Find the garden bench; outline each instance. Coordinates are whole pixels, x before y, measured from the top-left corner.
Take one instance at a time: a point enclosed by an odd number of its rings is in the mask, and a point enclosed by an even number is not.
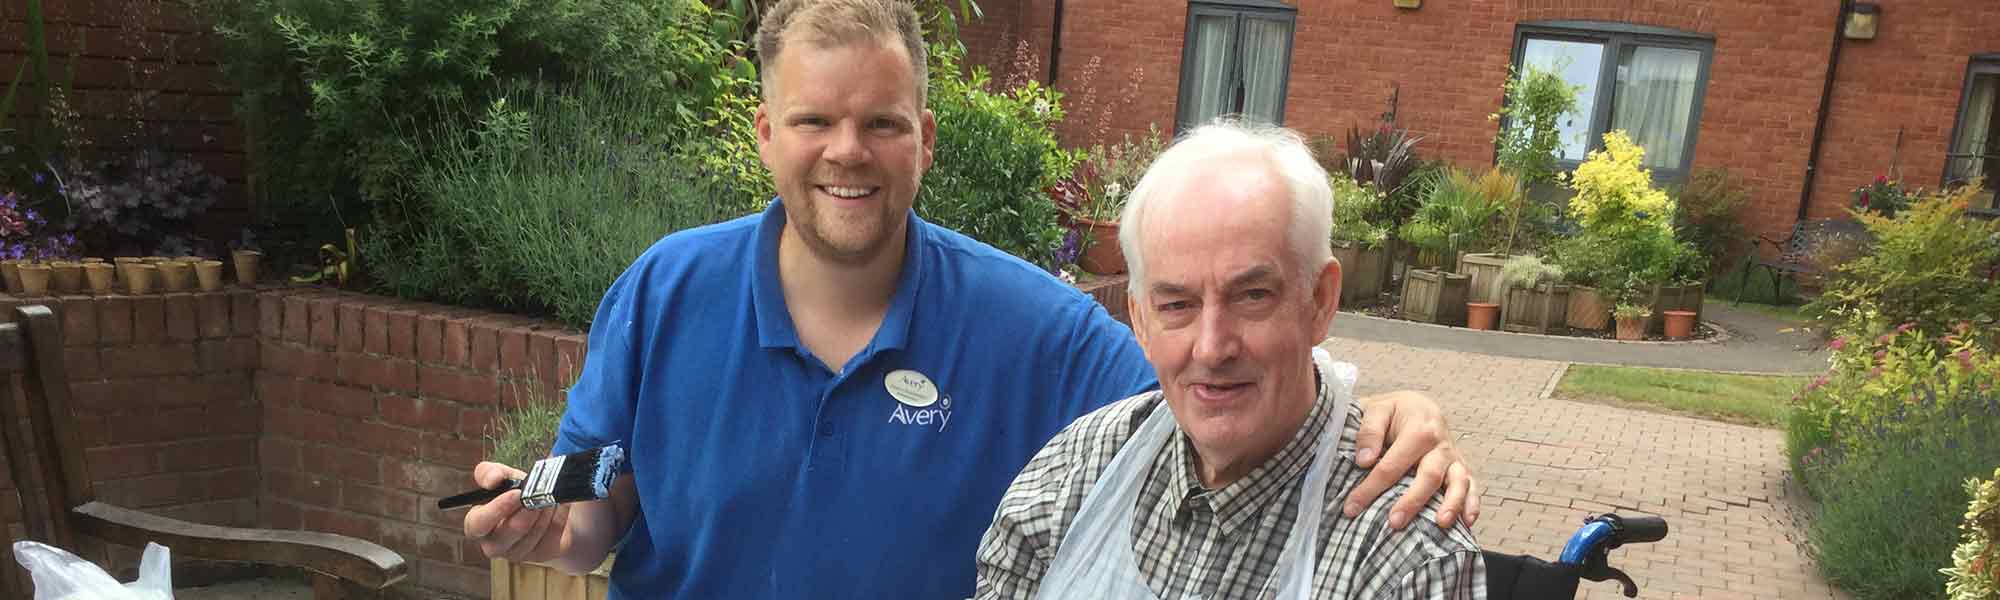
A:
[[[48,307],[31,304],[13,309],[13,322],[0,324],[0,402],[0,442],[4,442],[12,477],[20,496],[27,538],[85,555],[77,545],[86,536],[107,543],[138,547],[154,541],[167,547],[174,557],[297,568],[308,573],[317,600],[372,597],[406,577],[409,568],[403,557],[385,547],[363,540],[322,532],[224,527],[183,521],[96,500],[66,379],[59,319]],[[26,573],[15,567],[16,587],[7,596],[26,599],[33,594]]]
[[[1740,278],[1735,303],[1739,304],[1747,293],[1745,286],[1752,271],[1761,269],[1769,273],[1772,284],[1772,304],[1780,302],[1782,278],[1824,274],[1832,266],[1820,264],[1819,255],[1825,249],[1837,243],[1852,243],[1863,246],[1872,242],[1872,237],[1861,223],[1846,219],[1809,219],[1796,222],[1789,235],[1782,239],[1774,239],[1760,234],[1752,241],[1753,247],[1746,257]],[[1778,253],[1772,258],[1761,257],[1758,250],[1768,243]]]

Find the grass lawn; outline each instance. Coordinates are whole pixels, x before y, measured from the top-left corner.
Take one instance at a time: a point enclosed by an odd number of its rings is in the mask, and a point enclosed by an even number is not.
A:
[[[1556,398],[1602,403],[1762,427],[1782,427],[1789,410],[1789,402],[1794,393],[1809,381],[1809,377],[1746,375],[1623,367],[1572,365],[1559,383]]]

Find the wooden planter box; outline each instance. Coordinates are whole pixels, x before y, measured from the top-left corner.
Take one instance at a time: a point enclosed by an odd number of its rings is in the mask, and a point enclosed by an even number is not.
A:
[[[1456,272],[1469,277],[1469,283],[1467,301],[1502,304],[1507,290],[1502,275],[1503,264],[1512,256],[1503,254],[1487,253],[1464,254],[1458,258]]]
[[[1415,321],[1457,326],[1461,326],[1466,322],[1468,279],[1466,275],[1433,270],[1411,270],[1405,280],[1401,311],[1404,318]]]
[[[1342,266],[1342,285],[1341,306],[1364,306],[1376,302],[1382,290],[1382,283],[1388,264],[1386,253],[1380,249],[1368,249],[1359,242],[1333,242],[1332,253]]]
[[[1601,331],[1610,326],[1612,303],[1610,299],[1599,294],[1595,288],[1583,286],[1572,286],[1569,296],[1569,302],[1565,317],[1565,323],[1572,328],[1596,331]]]
[[[491,559],[491,600],[604,600],[608,593],[608,577],[616,554],[610,556],[596,569],[586,575],[570,575],[552,567],[535,563],[515,563],[502,559]]]
[[[1698,325],[1701,320],[1705,283],[1699,282],[1683,285],[1669,285],[1657,287],[1654,292],[1651,307],[1653,313],[1647,326],[1649,332],[1664,332],[1664,312],[1671,310],[1682,310],[1696,313],[1695,320]]]
[[[1502,329],[1506,331],[1545,334],[1554,327],[1566,324],[1567,311],[1570,301],[1570,286],[1558,284],[1543,284],[1533,288],[1509,287],[1502,309]]]

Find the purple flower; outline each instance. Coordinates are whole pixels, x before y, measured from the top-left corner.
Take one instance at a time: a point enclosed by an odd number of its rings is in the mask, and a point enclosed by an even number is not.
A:
[[[1840,337],[1833,340],[1828,346],[1835,351],[1844,349],[1846,345],[1846,341],[1844,337]]]
[[[1876,379],[1880,377],[1884,371],[1882,367],[1878,366],[1871,369],[1868,376],[1872,379]]]
[[[24,212],[24,219],[31,221],[39,222],[41,221],[40,217],[36,211],[32,209],[30,209]]]
[[[1895,332],[1899,334],[1909,331],[1915,327],[1917,323],[1911,322],[1907,322],[1900,325],[1896,328]]]
[[[1973,369],[1974,367],[1969,350],[1961,350],[1953,355],[1959,362],[1962,368],[1969,370]]]
[[[33,184],[40,185],[46,183],[46,178],[44,174],[38,171],[32,175]]]

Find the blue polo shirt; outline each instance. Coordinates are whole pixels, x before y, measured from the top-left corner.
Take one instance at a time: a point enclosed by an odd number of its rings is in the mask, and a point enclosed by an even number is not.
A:
[[[776,200],[761,214],[669,235],[650,248],[608,290],[595,317],[582,374],[570,392],[556,453],[627,440],[641,508],[611,571],[611,598],[966,598],[973,592],[975,550],[1005,489],[1035,452],[1060,429],[1095,408],[1157,386],[1132,333],[1087,296],[1038,268],[972,239],[909,215],[905,262],[891,306],[872,341],[836,373],[804,348],[790,319],[778,277],[777,246],[786,215]]]

